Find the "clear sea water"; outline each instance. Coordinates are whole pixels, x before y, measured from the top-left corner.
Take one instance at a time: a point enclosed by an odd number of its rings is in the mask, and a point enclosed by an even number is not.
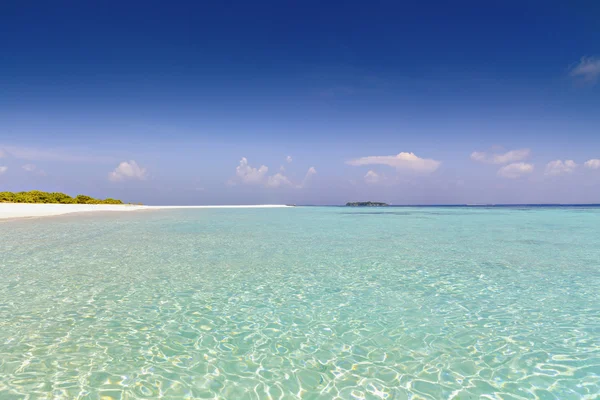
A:
[[[309,399],[534,399],[599,399],[600,387],[600,208],[518,208],[334,208],[303,207],[290,209],[180,210],[80,215],[0,222],[0,399],[136,399],[140,398]]]

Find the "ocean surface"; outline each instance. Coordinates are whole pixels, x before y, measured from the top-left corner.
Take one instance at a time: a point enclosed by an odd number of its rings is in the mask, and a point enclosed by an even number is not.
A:
[[[131,399],[152,398],[297,399],[597,399],[600,392],[600,207],[421,207],[379,208],[301,207],[285,209],[166,210],[65,216],[0,222],[0,399]]]

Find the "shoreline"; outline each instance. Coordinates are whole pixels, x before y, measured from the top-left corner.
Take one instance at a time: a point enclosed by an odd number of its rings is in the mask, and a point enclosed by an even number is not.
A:
[[[82,204],[64,204],[42,203],[0,203],[0,220],[9,219],[43,217],[86,212],[104,212],[108,211],[123,212],[146,210],[177,209],[216,209],[239,208],[286,208],[292,206],[282,205],[225,205],[203,206],[156,206],[136,205]]]

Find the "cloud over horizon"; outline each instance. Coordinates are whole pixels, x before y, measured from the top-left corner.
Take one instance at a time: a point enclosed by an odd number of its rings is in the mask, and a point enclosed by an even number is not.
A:
[[[304,178],[302,182],[299,186],[301,188],[305,187],[310,181],[314,175],[318,174],[317,173],[316,169],[314,167],[310,167],[306,173]]]
[[[380,182],[381,178],[375,171],[371,170],[370,170],[365,174],[364,178],[365,182],[369,184],[374,184]]]
[[[146,169],[139,166],[135,160],[121,162],[109,175],[109,180],[115,182],[129,180],[145,180],[147,177],[147,173]]]
[[[398,154],[390,156],[367,156],[347,161],[346,164],[354,166],[377,165],[386,165],[394,168],[399,171],[407,171],[421,173],[431,173],[438,169],[441,163],[440,161],[429,159],[420,158],[411,152],[402,152]]]
[[[268,171],[268,167],[262,165],[258,168],[254,168],[249,165],[246,157],[242,157],[239,164],[236,168],[236,175],[242,183],[247,184],[262,184]]]
[[[505,153],[492,153],[482,152],[476,151],[471,154],[470,158],[475,161],[484,163],[493,164],[507,164],[516,162],[524,160],[530,156],[530,150],[526,148],[521,149],[511,150]]]
[[[268,187],[275,188],[282,186],[291,186],[292,184],[288,177],[287,177],[281,173],[276,173],[276,174],[268,177],[266,182],[266,186]]]
[[[577,166],[577,164],[572,160],[564,160],[566,161],[559,160],[555,160],[550,162],[546,166],[545,171],[545,175],[555,176],[573,173]]]
[[[584,166],[589,169],[600,169],[600,159],[590,159],[584,163]]]
[[[303,180],[300,184],[294,184],[284,173],[286,168],[280,167],[280,172],[270,176],[268,174],[269,168],[263,164],[258,168],[250,166],[246,157],[242,157],[236,169],[236,178],[229,181],[228,184],[233,184],[240,183],[248,185],[261,185],[269,188],[288,187],[302,188],[307,184],[312,176],[316,174],[316,170],[313,166],[309,168]]]
[[[534,166],[531,164],[521,162],[509,164],[503,167],[498,170],[497,175],[501,177],[511,179],[515,179],[519,178],[524,175],[529,174],[533,172]]]

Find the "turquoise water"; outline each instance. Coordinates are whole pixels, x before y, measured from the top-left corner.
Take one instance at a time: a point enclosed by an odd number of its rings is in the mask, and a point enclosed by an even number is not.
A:
[[[307,208],[288,209],[180,210],[82,215],[0,222],[0,399],[42,398],[129,399],[145,398],[310,399],[447,399],[566,399],[597,398],[600,391],[600,208]]]

